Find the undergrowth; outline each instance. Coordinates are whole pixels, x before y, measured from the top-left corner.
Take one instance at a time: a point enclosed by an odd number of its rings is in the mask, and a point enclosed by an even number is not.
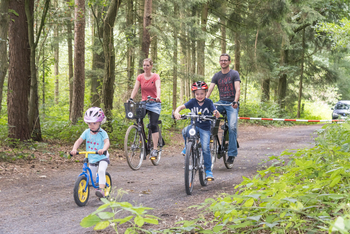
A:
[[[111,225],[116,229],[120,222],[132,222],[130,233],[261,233],[349,233],[350,229],[350,134],[350,126],[348,122],[343,124],[332,124],[326,125],[318,131],[315,147],[293,151],[286,150],[279,156],[270,157],[272,164],[269,168],[260,171],[252,178],[244,178],[243,182],[236,186],[237,192],[233,194],[222,194],[215,198],[207,198],[204,203],[192,207],[197,208],[199,214],[197,219],[180,221],[172,228],[157,231],[157,218],[153,216],[150,220],[143,218],[144,214],[134,212],[131,205],[127,204],[126,208],[135,215],[115,220],[113,211],[106,216],[105,209],[109,207],[120,207],[126,204],[106,201],[105,204],[83,220],[85,227],[95,226],[95,230],[101,230]],[[142,230],[143,223],[148,221],[154,224],[152,230]],[[140,211],[145,212],[148,208],[143,207]]]
[[[326,125],[319,131],[315,147],[311,148],[300,149],[293,153],[287,150],[278,157],[273,156],[269,159],[279,161],[265,170],[258,171],[257,175],[252,178],[244,178],[243,182],[235,188],[239,190],[234,194],[221,194],[217,199],[209,198],[203,203],[195,207],[200,210],[201,216],[212,215],[213,219],[209,220],[198,219],[180,222],[181,225],[161,232],[169,232],[230,233],[349,233],[350,227],[350,156],[350,127],[349,123]],[[284,156],[289,156],[288,164],[283,160]]]

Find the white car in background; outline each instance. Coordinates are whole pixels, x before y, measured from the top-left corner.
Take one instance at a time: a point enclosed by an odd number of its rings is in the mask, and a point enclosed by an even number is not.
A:
[[[350,100],[342,100],[337,102],[334,108],[332,108],[333,112],[332,114],[332,118],[333,120],[338,119],[347,119],[350,115]]]

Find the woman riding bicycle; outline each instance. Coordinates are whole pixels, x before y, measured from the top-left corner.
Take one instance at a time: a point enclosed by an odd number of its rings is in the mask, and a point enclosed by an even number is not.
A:
[[[220,115],[213,104],[213,102],[205,97],[208,87],[206,83],[201,81],[197,81],[192,85],[191,89],[194,94],[195,98],[191,99],[186,103],[178,107],[174,112],[174,116],[177,120],[181,118],[180,111],[186,108],[191,110],[193,114],[197,115],[199,112],[204,115],[210,115],[213,113],[218,118]],[[210,146],[209,148],[210,142],[210,131],[211,123],[208,121],[197,121],[196,124],[196,128],[199,133],[203,152],[204,163],[206,175],[206,179],[215,180],[211,170],[211,163],[212,165],[211,159]],[[182,152],[182,154],[186,154],[186,138],[190,135],[188,134],[189,128],[185,127],[182,132],[185,142],[185,147]]]
[[[79,138],[75,143],[71,152],[71,155],[77,155],[77,150],[84,140],[86,140],[86,151],[98,151],[98,154],[89,154],[88,157],[89,163],[89,167],[93,176],[93,180],[96,181],[96,173],[98,168],[99,182],[99,189],[96,190],[96,196],[101,197],[99,198],[105,197],[104,190],[106,182],[106,170],[109,163],[110,164],[108,151],[104,156],[104,152],[108,150],[110,143],[108,135],[106,131],[101,128],[101,126],[106,120],[104,113],[101,108],[97,107],[90,107],[86,112],[84,117],[84,121],[88,124],[89,128],[84,131]]]
[[[156,98],[156,102],[146,102],[146,109],[149,115],[150,123],[150,128],[152,132],[153,149],[149,156],[154,157],[158,156],[157,146],[159,138],[158,125],[158,120],[160,115],[161,109],[161,104],[160,97],[161,93],[160,86],[160,78],[158,74],[152,73],[153,61],[149,58],[143,59],[143,67],[144,73],[140,74],[137,78],[135,83],[134,88],[131,94],[130,100],[133,100],[137,93],[140,86],[141,86],[142,101],[146,101],[148,96]]]

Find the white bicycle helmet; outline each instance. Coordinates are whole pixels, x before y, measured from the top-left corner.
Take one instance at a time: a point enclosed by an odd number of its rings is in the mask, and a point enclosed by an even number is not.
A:
[[[101,124],[105,123],[106,119],[106,118],[102,109],[98,107],[91,107],[85,112],[84,121],[87,123],[101,122]]]

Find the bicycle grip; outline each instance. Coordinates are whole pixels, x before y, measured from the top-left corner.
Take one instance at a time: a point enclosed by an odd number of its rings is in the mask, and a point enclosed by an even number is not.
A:
[[[70,157],[75,156],[71,154],[71,150],[69,153],[69,155],[72,156]],[[79,154],[78,150],[76,154]]]

